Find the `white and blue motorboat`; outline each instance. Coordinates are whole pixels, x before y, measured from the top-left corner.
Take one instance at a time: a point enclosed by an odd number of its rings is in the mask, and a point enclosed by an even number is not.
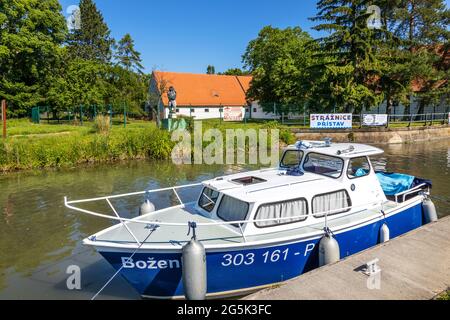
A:
[[[64,200],[66,207],[95,216],[116,220],[118,223],[85,239],[84,244],[95,248],[143,297],[173,299],[186,297],[187,284],[195,286],[195,278],[203,278],[207,299],[243,295],[296,277],[324,263],[320,258],[324,250],[337,250],[321,248],[320,241],[325,237],[335,239],[338,250],[330,253],[341,259],[413,230],[436,218],[434,206],[429,198],[432,182],[404,174],[376,172],[369,157],[383,154],[381,149],[363,144],[302,141],[287,148],[282,155],[279,167],[223,176],[197,184],[75,201]],[[119,213],[113,203],[137,196],[142,203],[146,195],[170,191],[180,204],[156,211],[149,201],[144,202],[142,215],[123,219],[124,212]],[[204,249],[205,269],[185,269],[183,262],[183,249],[192,239],[192,227],[196,235],[195,239]],[[184,204],[179,194],[184,188],[198,188],[198,199]],[[112,214],[88,209],[88,204],[103,201]],[[191,281],[182,281],[187,276]],[[183,272],[193,273],[186,276]]]

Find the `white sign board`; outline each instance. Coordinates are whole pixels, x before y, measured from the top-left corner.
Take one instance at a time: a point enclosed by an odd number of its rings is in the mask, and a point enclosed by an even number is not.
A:
[[[450,111],[448,114],[448,124],[450,124]]]
[[[365,126],[383,126],[387,125],[388,119],[388,115],[386,114],[365,114],[364,116],[363,114],[362,124]]]
[[[317,129],[343,129],[352,128],[352,114],[351,113],[347,114],[310,114],[310,127]]]
[[[223,110],[223,120],[226,121],[243,121],[244,117],[244,108],[240,107],[224,107]]]

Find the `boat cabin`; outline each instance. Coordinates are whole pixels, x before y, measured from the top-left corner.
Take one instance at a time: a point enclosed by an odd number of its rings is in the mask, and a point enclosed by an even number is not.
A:
[[[231,221],[248,221],[244,223],[233,223],[226,227],[238,230],[244,235],[254,235],[280,231],[301,226],[317,224],[326,218],[330,220],[360,210],[365,210],[378,206],[387,200],[370,161],[369,157],[383,153],[381,149],[367,145],[348,143],[332,144],[328,142],[300,141],[284,151],[278,168],[266,169],[220,177],[204,182],[202,191],[195,207],[196,211],[201,215],[214,220]]]

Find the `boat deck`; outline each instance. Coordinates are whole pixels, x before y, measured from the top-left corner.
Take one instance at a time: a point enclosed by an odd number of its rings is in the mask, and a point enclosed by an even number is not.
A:
[[[137,223],[127,222],[126,224],[139,241],[145,245],[171,248],[175,247],[179,249],[192,238],[192,233],[188,235],[188,222],[205,223],[217,222],[217,221],[201,215],[196,212],[192,204],[183,207],[170,208],[165,210],[137,218],[136,220],[144,221],[148,221],[148,225]],[[253,243],[270,239],[297,237],[304,235],[309,235],[322,232],[324,225],[323,220],[317,223],[299,224],[298,228],[250,236],[243,237],[239,229],[228,225],[218,225],[198,226],[196,232],[198,238],[206,247],[210,246],[239,244],[248,243]],[[99,242],[121,244],[136,244],[135,240],[131,234],[123,224],[118,224],[95,235],[95,243]],[[369,219],[378,217],[382,214],[378,208],[371,210],[364,210],[334,217],[329,217],[328,226],[333,230],[337,230],[341,227],[348,225],[355,224],[355,221],[365,221]],[[388,211],[398,206],[396,202],[388,201],[383,206],[384,211]],[[186,225],[178,226],[159,225],[158,222],[173,223],[181,223]],[[310,216],[306,221],[316,218]]]

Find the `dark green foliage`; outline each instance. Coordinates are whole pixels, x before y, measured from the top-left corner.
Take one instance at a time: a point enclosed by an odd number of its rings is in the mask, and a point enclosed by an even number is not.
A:
[[[231,68],[222,73],[219,73],[219,75],[226,75],[243,76],[250,75],[250,72],[243,70],[239,68]]]
[[[5,26],[0,28],[0,99],[7,98],[9,116],[25,117],[31,114],[32,106],[48,106],[54,117],[59,118],[63,111],[72,110],[82,105],[85,108],[102,105],[113,105],[122,112],[125,104],[129,113],[141,115],[147,98],[148,76],[144,75],[140,53],[135,50],[133,40],[128,33],[118,43],[114,64],[111,60],[114,40],[110,36],[110,31],[92,0],[80,0],[81,21],[80,28],[67,32],[66,20],[61,13],[62,9],[57,0],[0,0],[0,26]]]
[[[110,36],[110,30],[104,21],[102,15],[96,7],[95,3],[91,0],[81,0],[79,5],[80,11],[81,24],[79,29],[75,28],[70,34],[68,40],[69,45],[68,48],[70,55],[75,58],[80,58],[86,60],[96,61],[105,63],[110,61],[112,53],[112,46],[114,41]]]
[[[215,74],[215,67],[212,65],[208,65],[207,68],[207,72],[205,73],[210,74]]]
[[[66,25],[64,17],[60,14],[61,6],[57,0],[0,0],[0,98],[8,99],[9,112],[10,116],[24,116],[28,114],[32,106],[42,103],[45,99],[46,91],[55,67],[60,61],[60,47],[66,36]]]
[[[118,42],[117,46],[115,56],[117,63],[128,71],[133,71],[139,74],[143,74],[143,69],[141,57],[139,52],[135,49],[134,45],[134,41],[129,34],[127,34]]]
[[[262,29],[257,38],[249,43],[243,57],[243,61],[245,66],[253,76],[252,85],[248,93],[248,98],[261,101],[264,111],[273,111],[271,103],[292,104],[307,104],[310,98],[308,88],[312,80],[309,67],[317,62],[313,56],[315,44],[312,42],[312,38],[298,27],[292,28],[280,29],[267,26]],[[279,109],[276,112],[280,113],[283,111]]]

